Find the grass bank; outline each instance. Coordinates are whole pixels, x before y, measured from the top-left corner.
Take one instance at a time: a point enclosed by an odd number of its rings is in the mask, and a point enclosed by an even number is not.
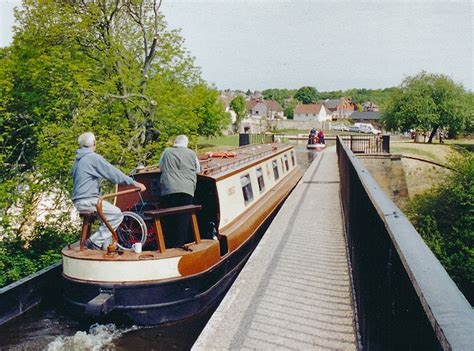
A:
[[[474,141],[469,139],[453,140],[447,140],[444,144],[434,143],[430,144],[426,143],[417,143],[408,139],[401,139],[391,138],[390,149],[391,153],[415,157],[435,162],[442,165],[450,166],[450,159],[461,150],[474,150]],[[422,193],[431,188],[441,183],[451,172],[450,170],[417,160],[402,158],[403,169],[407,185],[410,198]]]
[[[239,143],[239,137],[238,133],[233,135],[229,135],[213,137],[198,137],[197,152],[199,154],[209,151],[218,151],[238,147]]]

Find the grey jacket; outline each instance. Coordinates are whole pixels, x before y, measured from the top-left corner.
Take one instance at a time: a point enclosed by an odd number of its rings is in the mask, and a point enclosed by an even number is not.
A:
[[[162,172],[160,180],[161,192],[161,196],[177,193],[184,193],[193,196],[196,188],[197,177],[196,174],[200,172],[200,165],[196,155],[193,151],[185,147],[177,146],[179,147],[174,147],[166,148],[163,153],[158,164]]]
[[[100,196],[100,181],[104,178],[116,184],[127,184],[131,185],[135,182],[132,178],[126,175],[108,162],[101,156],[92,151],[90,148],[82,147],[76,151],[76,156],[71,170],[73,179],[73,187],[72,200],[74,201],[85,198],[98,197]]]

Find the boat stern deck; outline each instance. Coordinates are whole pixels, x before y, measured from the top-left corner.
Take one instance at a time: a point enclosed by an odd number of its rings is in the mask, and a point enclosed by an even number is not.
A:
[[[219,242],[214,240],[203,240],[198,244],[193,243],[186,245],[186,249],[178,248],[168,249],[163,253],[156,251],[145,251],[138,253],[127,251],[120,254],[116,253],[109,255],[106,251],[85,249],[81,251],[78,243],[70,245],[62,250],[63,262],[63,274],[66,278],[79,281],[110,283],[132,283],[157,281],[182,277],[200,273],[206,270],[219,262],[220,258]]]

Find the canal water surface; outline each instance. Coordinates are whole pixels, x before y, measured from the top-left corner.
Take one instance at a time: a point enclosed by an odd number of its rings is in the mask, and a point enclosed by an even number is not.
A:
[[[185,350],[190,349],[218,305],[219,301],[208,310],[188,320],[170,325],[150,327],[124,326],[112,324],[102,324],[79,322],[73,319],[64,311],[60,302],[44,304],[0,328],[0,350],[123,350]],[[295,149],[299,164],[306,170],[310,163],[320,154],[316,151],[306,150],[305,143],[295,144]]]

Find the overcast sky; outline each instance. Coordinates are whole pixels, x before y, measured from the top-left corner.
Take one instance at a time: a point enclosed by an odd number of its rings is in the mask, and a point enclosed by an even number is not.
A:
[[[382,88],[399,85],[404,77],[425,70],[429,72],[446,74],[469,89],[473,91],[474,49],[473,4],[471,0],[451,1],[391,1],[387,0],[369,1],[313,1],[295,0],[291,1],[197,0],[163,0],[162,9],[171,28],[182,28],[182,34],[186,40],[185,45],[202,69],[204,79],[221,89],[261,90],[267,88],[297,88],[307,85],[314,86],[321,91],[355,88]],[[13,23],[12,7],[20,2],[16,0],[0,0],[0,46],[8,45],[11,39],[11,27]]]

